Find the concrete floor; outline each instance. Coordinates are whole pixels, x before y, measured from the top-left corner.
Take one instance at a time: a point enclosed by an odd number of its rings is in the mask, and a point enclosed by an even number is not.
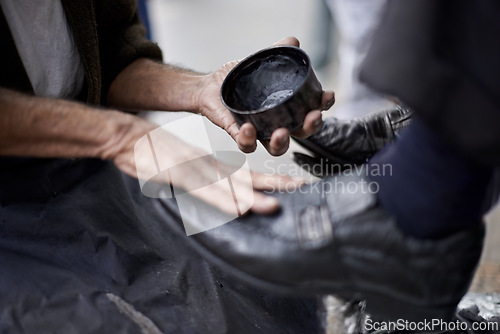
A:
[[[500,208],[498,205],[486,216],[487,228],[485,247],[483,251],[482,260],[475,277],[470,290],[475,292],[492,293],[500,294]]]

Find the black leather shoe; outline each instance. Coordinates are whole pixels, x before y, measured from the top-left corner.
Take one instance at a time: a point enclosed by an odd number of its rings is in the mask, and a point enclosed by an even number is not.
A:
[[[305,139],[294,138],[295,141],[313,153],[313,157],[298,153],[294,153],[294,159],[299,165],[318,166],[324,164],[335,165],[336,170],[341,170],[347,166],[364,163],[387,144],[395,140],[406,126],[410,124],[411,118],[413,113],[409,108],[398,105],[393,109],[388,111],[382,111],[363,117],[350,120],[340,120],[332,117],[325,119],[322,130],[316,134]],[[323,177],[331,174],[328,169],[323,169],[327,172],[318,175],[314,170],[310,171],[317,176]]]
[[[326,179],[314,184],[304,186],[293,193],[275,195],[281,200],[282,208],[281,213],[271,216],[250,214],[205,232],[186,237],[179,219],[170,219],[166,222],[172,230],[184,235],[201,256],[232,274],[249,283],[276,293],[299,295],[335,294],[346,299],[367,300],[367,310],[375,319],[419,321],[426,319],[451,319],[458,303],[467,290],[481,254],[484,231],[483,224],[479,221],[476,229],[464,232],[439,240],[419,240],[407,237],[400,231],[394,218],[377,204],[376,196],[372,192],[377,188],[365,178],[365,169],[361,168],[352,173]],[[162,207],[172,215],[180,216],[174,199],[161,200]]]

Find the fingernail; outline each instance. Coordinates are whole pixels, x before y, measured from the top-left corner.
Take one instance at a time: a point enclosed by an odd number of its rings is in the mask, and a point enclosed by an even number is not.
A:
[[[279,201],[276,198],[268,196],[265,200],[264,203],[267,206],[272,206],[279,205]]]
[[[319,119],[317,119],[313,124],[315,128],[316,126],[316,128],[320,126],[320,124],[321,126],[323,122],[321,118]]]
[[[279,139],[279,143],[282,145],[285,145],[287,142],[288,141],[288,137],[284,136],[286,137],[283,137]]]
[[[253,130],[249,129],[246,129],[244,132],[245,136],[249,137],[253,136]]]

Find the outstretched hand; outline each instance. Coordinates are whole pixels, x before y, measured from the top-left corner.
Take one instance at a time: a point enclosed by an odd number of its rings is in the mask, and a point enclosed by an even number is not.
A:
[[[271,175],[253,172],[243,169],[235,170],[234,166],[227,165],[215,159],[212,155],[186,143],[174,135],[142,119],[134,118],[132,127],[127,127],[126,133],[120,136],[107,158],[113,160],[117,167],[125,173],[144,181],[151,180],[160,187],[170,184],[176,188],[180,188],[227,214],[231,214],[235,209],[235,201],[241,216],[249,211],[260,214],[270,214],[279,209],[280,205],[277,198],[265,194],[261,191],[276,191],[294,189],[300,186],[305,182],[301,179],[283,175]],[[230,176],[231,188],[224,182],[219,182],[226,176]]]
[[[257,132],[253,125],[249,123],[245,123],[239,129],[229,110],[225,108],[220,99],[220,88],[225,78],[229,72],[239,61],[232,61],[224,65],[218,70],[207,77],[207,84],[200,94],[199,99],[199,108],[201,113],[217,125],[224,129],[236,142],[241,151],[248,153],[255,151],[257,147]],[[325,91],[323,93],[321,110],[316,110],[310,111],[306,116],[302,128],[290,133],[288,129],[284,128],[276,129],[272,134],[269,140],[261,141],[264,146],[271,155],[278,156],[283,154],[288,150],[290,139],[290,135],[300,138],[306,138],[320,130],[323,124],[321,111],[329,109],[335,103],[335,96],[333,91]],[[275,43],[274,45],[289,45],[299,47],[299,41],[293,37],[287,37]]]

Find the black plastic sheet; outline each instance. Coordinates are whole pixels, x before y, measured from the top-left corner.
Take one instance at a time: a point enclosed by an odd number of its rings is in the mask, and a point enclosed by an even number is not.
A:
[[[2,168],[0,200],[0,333],[37,333],[144,333],[148,334],[167,333],[317,333],[319,329],[316,312],[317,300],[286,298],[259,291],[233,279],[228,274],[208,264],[185,244],[185,240],[170,233],[163,222],[170,217],[160,210],[154,199],[147,198],[140,193],[137,180],[122,175],[111,163],[94,160],[26,160],[10,164],[12,168]]]

